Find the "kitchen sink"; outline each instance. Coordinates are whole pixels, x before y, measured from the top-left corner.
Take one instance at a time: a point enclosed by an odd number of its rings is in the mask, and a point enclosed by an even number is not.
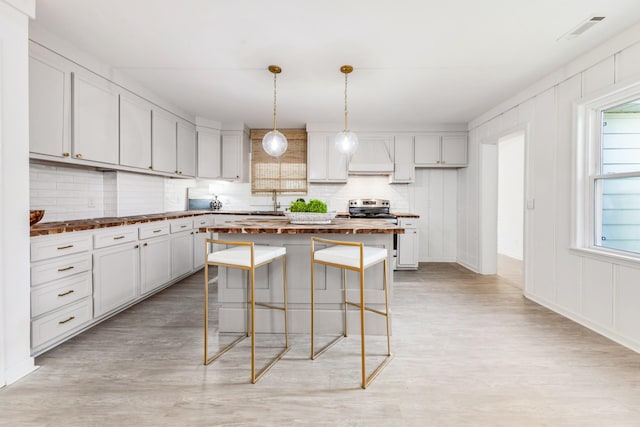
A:
[[[284,216],[284,212],[280,211],[266,210],[268,211],[250,211],[249,214],[254,215],[276,216]]]

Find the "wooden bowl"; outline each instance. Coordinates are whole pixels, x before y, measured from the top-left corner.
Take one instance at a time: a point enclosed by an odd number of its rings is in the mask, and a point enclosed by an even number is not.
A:
[[[39,222],[43,218],[45,211],[46,210],[30,210],[30,226],[31,226]]]

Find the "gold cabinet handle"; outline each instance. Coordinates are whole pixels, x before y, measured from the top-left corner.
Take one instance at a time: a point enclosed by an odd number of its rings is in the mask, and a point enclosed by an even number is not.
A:
[[[112,239],[116,240],[119,240],[125,238],[125,236],[123,235],[121,236],[117,236]]]
[[[139,245],[135,245],[134,247],[135,249],[139,248]]]
[[[176,172],[174,173],[179,174],[179,171],[177,170],[174,171]]]
[[[71,316],[65,320],[57,322],[59,323],[57,324],[64,324],[70,321],[75,319],[75,316]]]
[[[57,247],[57,250],[62,250],[70,248],[71,248],[75,245],[70,244],[72,245],[67,245],[59,247]]]
[[[185,228],[188,226],[184,225],[181,225],[180,228]]]
[[[74,290],[69,290],[69,291],[62,293],[58,294],[58,297],[61,297],[74,293]]]
[[[147,168],[151,170],[154,168],[151,166],[151,165]]]
[[[70,155],[71,154],[67,152],[63,152],[65,153],[62,153],[63,157],[69,157]]]
[[[148,243],[144,243],[143,245],[144,247],[148,246]]]
[[[82,158],[82,154],[81,153],[77,153],[79,154],[76,154],[76,158],[81,159]]]
[[[69,266],[67,267],[58,269],[58,272],[61,272],[70,270],[74,268],[74,266]]]

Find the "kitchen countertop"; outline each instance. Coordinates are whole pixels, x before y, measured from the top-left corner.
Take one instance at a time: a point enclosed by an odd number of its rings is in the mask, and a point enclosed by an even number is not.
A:
[[[330,224],[291,224],[288,219],[283,219],[275,218],[273,219],[250,219],[234,221],[229,221],[224,224],[199,228],[201,232],[206,232],[236,234],[322,234],[326,233],[333,234],[404,234],[404,229],[381,219],[333,219]]]
[[[284,216],[284,212],[262,211],[239,211],[217,210],[193,210],[189,211],[178,211],[153,214],[119,217],[105,217],[75,220],[47,222],[35,224],[30,229],[30,237],[64,233],[69,232],[89,230],[160,221],[214,214],[217,215],[271,216],[278,217]],[[392,213],[400,218],[419,218],[419,215],[403,213]],[[349,219],[349,212],[338,212],[335,219]],[[361,227],[360,223],[351,225]],[[373,221],[367,218],[366,222]],[[350,221],[356,221],[356,219],[350,219]],[[338,230],[334,233],[341,233]]]

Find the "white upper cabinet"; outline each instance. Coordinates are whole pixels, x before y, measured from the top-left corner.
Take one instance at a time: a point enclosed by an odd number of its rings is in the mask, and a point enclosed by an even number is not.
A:
[[[221,144],[219,132],[198,131],[197,136],[197,174],[199,178],[212,179],[216,179],[221,178]]]
[[[152,164],[153,170],[162,172],[173,173],[177,173],[176,164],[177,142],[177,122],[175,116],[157,110],[153,110],[152,117]]]
[[[120,165],[146,169],[151,169],[151,107],[149,103],[133,95],[126,95],[120,94]]]
[[[308,171],[308,182],[347,182],[347,156],[340,153],[335,150],[334,139],[334,133],[308,133],[307,151],[308,159],[307,163]]]
[[[446,135],[442,137],[442,159],[444,166],[467,166],[467,135],[461,135],[456,136],[450,135]]]
[[[407,183],[414,182],[415,174],[413,150],[414,140],[413,136],[409,135],[403,135],[394,137],[394,170],[391,176],[390,182],[395,183]]]
[[[62,64],[56,64],[48,57],[46,61],[32,53],[29,59],[29,94],[30,152],[60,157],[68,157],[70,153],[70,140],[69,135],[70,113],[70,72],[64,68]]]
[[[185,122],[178,122],[177,127],[177,139],[176,162],[176,170],[179,175],[191,177],[195,177],[196,173],[196,135],[195,126]]]
[[[467,165],[467,135],[416,135],[414,141],[414,158],[416,166],[437,167],[462,167]]]
[[[243,131],[223,131],[221,135],[221,175],[223,179],[237,181],[248,181],[249,146],[249,142],[248,138]]]
[[[119,132],[118,113],[118,93],[115,86],[108,81],[89,72],[74,72],[72,76],[73,88],[73,125],[72,154],[75,158],[111,164],[118,164],[119,158],[119,145],[118,136]]]
[[[414,156],[416,165],[428,165],[435,166],[439,165],[441,156],[441,137],[438,135],[416,135],[414,142]]]

